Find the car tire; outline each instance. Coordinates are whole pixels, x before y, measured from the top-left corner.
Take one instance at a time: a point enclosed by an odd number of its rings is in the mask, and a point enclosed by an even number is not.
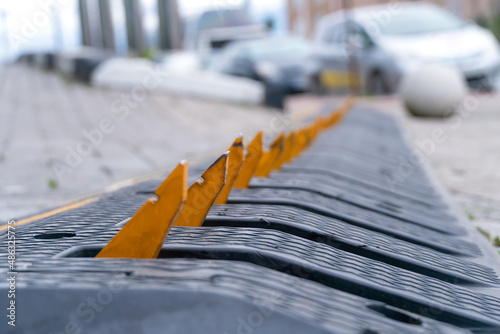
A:
[[[500,82],[499,78],[494,76],[498,76],[500,74],[496,74],[494,75],[488,76],[484,76],[475,80],[471,81],[468,80],[468,86],[472,89],[476,91],[486,93],[490,93],[495,91],[495,82]]]
[[[323,85],[319,76],[314,76],[311,81],[311,92],[312,92],[317,95],[325,95],[327,91],[326,87]]]
[[[265,92],[264,100],[264,104],[269,107],[276,108],[282,110],[284,109],[284,101],[287,95],[288,91],[286,87],[279,85],[274,85],[268,82],[264,82]]]
[[[391,91],[389,87],[383,77],[382,73],[378,72],[374,72],[369,78],[367,82],[367,86],[366,89],[368,94],[371,95],[386,95],[391,93]]]

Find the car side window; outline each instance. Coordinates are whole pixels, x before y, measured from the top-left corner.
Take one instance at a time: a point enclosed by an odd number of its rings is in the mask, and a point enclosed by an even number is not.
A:
[[[239,66],[241,66],[247,64],[249,61],[248,54],[248,50],[246,49],[239,49],[237,53],[234,55],[233,59],[233,63]]]
[[[226,46],[226,48],[222,53],[220,56],[215,58],[214,65],[213,67],[219,70],[221,70],[225,72],[230,70],[234,63],[236,58],[240,52],[238,47],[230,46]]]
[[[343,24],[337,24],[332,26],[327,30],[327,31],[324,37],[323,41],[325,44],[334,45],[340,45],[345,43],[346,41],[346,34],[345,25]]]
[[[237,58],[241,56],[241,48],[237,47],[233,47],[232,49],[228,50],[227,55],[226,53],[226,58],[231,61],[233,61]]]
[[[361,49],[365,48],[371,45],[373,45],[373,41],[371,38],[363,28],[356,24],[351,24],[348,29],[347,40],[352,46]]]

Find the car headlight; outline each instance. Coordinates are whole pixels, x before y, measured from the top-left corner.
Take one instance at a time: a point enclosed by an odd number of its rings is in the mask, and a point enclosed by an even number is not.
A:
[[[496,40],[489,45],[481,52],[481,57],[479,57],[485,61],[500,61],[500,48],[497,43]]]
[[[277,65],[274,64],[269,62],[261,62],[256,65],[255,70],[256,72],[259,76],[260,77],[264,79],[275,79],[279,77],[280,75],[280,70]]]

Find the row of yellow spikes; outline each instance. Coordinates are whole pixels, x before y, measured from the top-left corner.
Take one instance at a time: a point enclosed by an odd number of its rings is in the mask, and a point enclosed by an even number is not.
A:
[[[342,107],[326,116],[320,116],[312,124],[290,132],[286,137],[282,132],[270,145],[269,150],[263,150],[263,135],[260,131],[248,146],[246,156],[244,152],[242,136],[238,137],[227,152],[217,159],[202,175],[203,181],[198,180],[187,189],[188,164],[183,160],[154,192],[157,197],[150,198],[115,236],[100,252],[96,257],[107,258],[156,258],[172,226],[183,226],[198,227],[202,225],[205,218],[213,204],[225,204],[232,188],[247,188],[252,177],[267,177],[272,170],[279,170],[282,165],[289,162],[310,146],[320,132],[336,124],[352,107],[354,100],[351,96],[345,102]]]

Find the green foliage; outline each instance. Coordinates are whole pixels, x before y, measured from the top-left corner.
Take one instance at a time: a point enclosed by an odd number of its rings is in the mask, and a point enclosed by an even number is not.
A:
[[[476,229],[489,240],[490,240],[491,236],[490,235],[487,231],[484,230],[479,227],[476,228]]]
[[[59,186],[57,181],[53,179],[49,179],[47,180],[48,184],[48,187],[52,190],[54,190],[58,188],[58,186]]]
[[[156,51],[152,48],[148,47],[141,52],[139,56],[142,58],[144,58],[152,60],[154,56],[155,52]]]
[[[496,247],[500,247],[500,239],[497,235],[493,240],[493,245]]]
[[[465,212],[469,220],[475,220],[475,216],[469,211],[467,211]]]
[[[490,18],[487,18],[483,16],[477,17],[475,21],[478,25],[491,31],[500,42],[500,15],[496,15]]]

